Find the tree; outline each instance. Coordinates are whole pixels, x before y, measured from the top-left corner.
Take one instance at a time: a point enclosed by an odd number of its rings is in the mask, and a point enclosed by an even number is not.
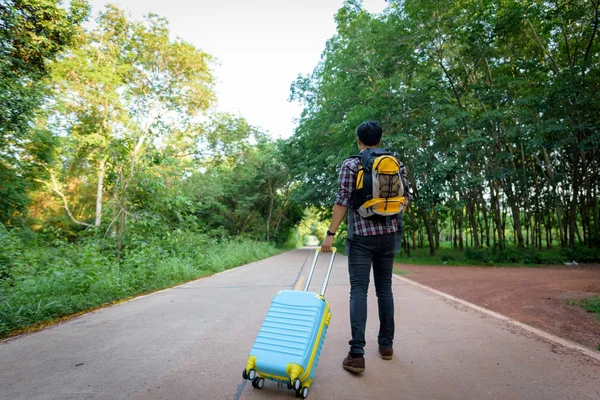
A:
[[[49,64],[63,49],[72,44],[74,39],[88,15],[89,5],[83,0],[71,1],[69,10],[62,9],[60,0],[0,0],[0,55],[2,59],[0,67],[0,158],[0,222],[10,224],[14,223],[14,218],[25,214],[29,202],[28,191],[33,188],[35,180],[44,172],[37,164],[49,161],[52,157],[52,150],[55,144],[51,137],[43,130],[31,130],[31,123],[42,101],[44,93],[43,80],[49,73]]]
[[[153,14],[148,15],[143,22],[130,21],[123,11],[113,6],[109,6],[98,16],[96,29],[79,37],[80,47],[70,50],[53,67],[54,99],[48,105],[54,133],[68,132],[68,142],[62,155],[62,163],[55,166],[63,182],[83,174],[96,176],[94,196],[95,211],[94,226],[102,225],[104,194],[111,191],[112,218],[111,227],[115,227],[118,240],[117,253],[121,249],[127,219],[132,206],[128,199],[136,174],[152,160],[152,153],[185,151],[184,147],[194,142],[193,138],[202,133],[201,119],[214,101],[212,73],[210,69],[211,56],[180,39],[170,39],[167,21]],[[109,182],[104,178],[109,172]]]
[[[557,229],[562,246],[598,243],[598,167],[600,120],[592,110],[599,109],[599,88],[598,1],[554,2],[487,1],[475,0],[447,1],[391,1],[384,13],[374,16],[363,10],[360,1],[346,1],[336,15],[337,33],[327,42],[321,61],[310,76],[300,76],[291,87],[291,98],[305,104],[303,114],[288,151],[294,174],[304,189],[303,201],[314,204],[330,203],[335,190],[336,166],[352,152],[351,132],[363,119],[378,119],[384,127],[383,145],[400,153],[400,158],[407,164],[415,192],[414,212],[406,217],[418,219],[425,227],[432,255],[440,232],[438,226],[445,210],[452,210],[455,245],[463,250],[463,233],[469,235],[475,248],[494,242],[502,251],[506,244],[506,224],[511,224],[516,246],[542,246],[542,225],[551,246],[552,229]],[[325,139],[331,146],[319,146]]]

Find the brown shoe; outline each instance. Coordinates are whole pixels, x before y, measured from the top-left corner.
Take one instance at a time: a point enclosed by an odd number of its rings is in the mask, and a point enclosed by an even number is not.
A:
[[[391,360],[393,357],[393,348],[385,348],[379,347],[379,352],[381,356],[384,360]]]
[[[365,368],[365,361],[364,357],[359,357],[355,358],[350,355],[350,353],[348,353],[342,364],[344,369],[353,372],[357,373],[361,373],[364,372]]]

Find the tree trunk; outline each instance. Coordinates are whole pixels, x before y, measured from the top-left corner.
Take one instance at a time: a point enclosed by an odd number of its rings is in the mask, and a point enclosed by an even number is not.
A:
[[[498,243],[497,238],[497,234],[496,229],[494,226],[491,231],[492,237],[492,241],[493,247],[496,247],[497,243]]]
[[[473,230],[471,230],[469,237],[470,235],[470,244],[472,248],[474,247],[473,242],[474,235],[473,234]]]
[[[583,190],[581,196],[581,215],[583,234],[584,245],[587,246],[592,247],[592,240],[591,217],[590,213],[591,205],[591,183],[592,175],[588,169],[588,156],[584,150],[582,153],[582,181]]]
[[[530,198],[528,190],[527,171],[527,166],[524,153],[524,147],[522,141],[520,145],[521,153],[521,159],[523,175],[523,180],[522,184],[523,194],[524,212],[526,231],[526,245],[528,248],[530,244],[533,244],[534,237],[534,233],[531,224],[531,215]]]
[[[474,202],[472,200],[469,195],[469,199],[467,203],[467,210],[468,216],[472,231],[471,232],[472,247],[479,248],[479,239],[477,222],[475,218],[474,206]]]
[[[512,212],[513,222],[513,227],[515,235],[516,242],[515,243],[519,248],[523,248],[524,244],[521,225],[520,220],[520,211],[517,202],[516,197],[513,192],[511,183],[507,182],[504,186],[505,186],[505,191],[507,195],[507,199]]]
[[[543,249],[542,238],[542,222],[539,218],[538,221],[538,249],[541,250]],[[541,216],[541,211],[540,213],[540,218]]]
[[[434,230],[435,246],[436,250],[439,250],[440,244],[440,230],[438,225],[439,223],[437,216],[437,213],[434,219],[434,225],[433,223]]]
[[[502,231],[501,229],[502,235],[502,240],[505,244],[506,240],[506,225],[507,213],[503,213],[502,216]],[[505,246],[504,247],[505,249]]]
[[[481,220],[481,214],[479,208],[480,205],[478,200],[478,196],[475,195],[473,198],[474,208],[475,219],[477,226],[477,230],[480,236],[479,238],[480,240],[480,246],[483,247],[483,245],[485,233],[483,226],[483,222]]]
[[[552,221],[553,219],[552,214],[549,214],[548,228],[549,230],[549,240],[550,240],[549,244],[549,248],[551,248],[553,245],[552,227]]]
[[[458,215],[458,228],[459,250],[462,252],[464,248],[463,239],[462,225],[463,215],[462,216],[463,212],[462,209],[460,209]]]
[[[600,207],[598,207],[597,184],[593,184],[593,194],[592,199],[593,209],[592,213],[593,213],[595,231],[594,236],[595,234],[595,245],[600,248]],[[596,179],[598,179],[596,173]]]
[[[98,227],[101,225],[102,217],[102,212],[103,190],[103,184],[105,169],[106,158],[103,158],[100,162],[98,170],[97,196],[96,201],[96,211],[95,226]]]
[[[577,216],[577,202],[579,195],[580,184],[579,179],[578,169],[579,159],[579,151],[575,151],[572,157],[572,184],[573,190],[570,209],[569,222],[569,247],[574,249],[575,245],[576,224]]]
[[[53,173],[47,168],[46,168],[51,178],[53,184],[51,189],[62,198],[63,202],[63,206],[67,214],[72,222],[78,225],[89,227],[93,227],[93,225],[84,222],[78,221],[72,213],[69,207],[67,198],[64,194],[60,189],[57,181]],[[45,184],[50,188],[49,184]]]
[[[587,239],[588,237],[588,228],[587,213],[587,209],[584,196],[582,193],[581,197],[580,208],[581,222],[581,226],[583,237],[583,245],[586,246],[588,245]]]
[[[584,245],[584,243],[582,239],[580,231],[576,222],[575,226],[575,230],[578,241],[580,246]]]
[[[566,208],[564,215],[563,233],[564,237],[564,248],[568,247],[569,241],[568,231],[569,227],[569,217],[568,202]]]
[[[551,225],[548,225],[544,219],[545,234],[546,236],[546,245],[547,249],[550,249],[551,247],[551,241],[550,237],[551,233]]]
[[[539,199],[541,195],[540,191],[540,187],[536,178],[534,202],[535,206],[534,222],[534,227],[536,228],[535,232],[537,232],[537,240],[536,247],[541,250],[542,249],[541,228],[541,223],[540,218],[542,214],[541,213]]]
[[[555,192],[555,195],[556,213],[557,217],[558,225],[559,240],[562,248],[567,247],[567,228],[566,221],[567,211],[563,214],[561,211],[561,207],[560,200]]]
[[[558,186],[555,177],[554,171],[550,162],[549,157],[547,150],[543,147],[542,152],[544,159],[544,163],[545,167],[546,175],[548,179],[551,184],[551,188],[553,191],[552,196],[554,197],[555,203],[558,226],[559,239],[562,247],[566,247],[566,226],[563,230],[563,216],[561,210],[561,206],[559,197],[558,192]]]
[[[495,226],[497,232],[498,240],[498,246],[500,250],[504,250],[504,240],[502,232],[502,220],[500,212],[499,190],[497,184],[490,181],[490,186],[491,200],[492,210]]]
[[[454,249],[458,248],[457,237],[457,231],[456,210],[454,210],[453,215],[453,247]]]
[[[574,184],[573,187],[574,192],[572,201],[571,202],[569,217],[569,222],[568,226],[569,230],[569,247],[574,249],[575,245],[575,240],[576,230],[578,235],[576,220],[577,220],[577,202],[575,193],[578,189],[577,184]]]
[[[482,194],[481,193],[480,202],[481,208],[484,224],[485,233],[486,239],[486,244],[489,249],[490,247],[490,231],[488,217],[486,204]]]
[[[426,211],[427,212],[423,212],[423,218],[425,225],[428,239],[429,243],[430,254],[429,255],[434,258],[436,251],[434,238],[434,234],[431,220],[430,213]]]

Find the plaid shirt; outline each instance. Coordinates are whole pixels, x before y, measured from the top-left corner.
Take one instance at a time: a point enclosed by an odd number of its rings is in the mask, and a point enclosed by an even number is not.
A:
[[[338,190],[336,196],[335,204],[350,208],[348,212],[352,213],[354,230],[353,228],[353,234],[360,236],[368,236],[395,233],[397,230],[397,222],[396,218],[390,218],[382,220],[371,220],[363,219],[355,210],[351,208],[351,195],[355,188],[357,175],[361,162],[357,157],[344,160],[339,174],[338,185]],[[406,167],[400,162],[400,170],[405,186],[405,196],[410,203],[412,198],[410,192],[410,183],[408,179]]]

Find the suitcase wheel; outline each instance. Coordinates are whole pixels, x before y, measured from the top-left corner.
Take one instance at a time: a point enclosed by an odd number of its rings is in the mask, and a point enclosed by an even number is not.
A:
[[[243,377],[245,379],[247,379],[253,381],[256,377],[256,372],[254,369],[250,369],[246,374],[246,370],[244,368]]]
[[[296,377],[293,381],[293,389],[297,391],[299,391],[301,387],[301,383],[299,379],[297,378]]]
[[[265,380],[264,379],[259,377],[255,377],[253,381],[252,380],[252,385],[254,388],[261,389],[264,387]]]
[[[305,399],[308,397],[308,393],[309,389],[306,387],[302,387],[301,389],[297,390],[296,391],[296,397],[299,398]]]

